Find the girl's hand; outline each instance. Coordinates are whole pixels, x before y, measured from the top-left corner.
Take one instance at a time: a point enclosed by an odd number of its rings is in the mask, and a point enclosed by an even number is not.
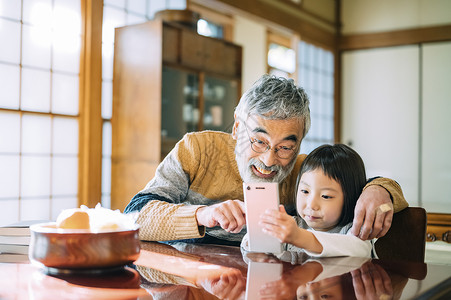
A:
[[[280,204],[279,211],[275,210],[267,210],[262,216],[261,214],[259,225],[262,226],[262,231],[265,233],[275,237],[282,243],[293,243],[296,239],[299,229],[294,218],[286,213],[284,206]]]

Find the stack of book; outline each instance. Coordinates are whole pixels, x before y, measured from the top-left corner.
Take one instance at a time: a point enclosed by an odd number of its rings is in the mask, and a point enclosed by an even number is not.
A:
[[[17,263],[24,262],[28,262],[28,252],[30,241],[30,225],[40,223],[46,221],[38,220],[32,220],[30,221],[23,221],[9,225],[3,226],[0,227],[0,263],[5,262],[13,262]]]

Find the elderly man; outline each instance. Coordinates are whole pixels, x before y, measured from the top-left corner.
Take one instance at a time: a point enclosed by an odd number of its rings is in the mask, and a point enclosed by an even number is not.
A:
[[[197,242],[238,245],[245,233],[245,211],[242,187],[243,182],[279,182],[280,201],[291,214],[295,214],[295,186],[296,178],[305,155],[298,155],[301,143],[310,128],[309,100],[303,89],[295,86],[293,80],[264,75],[244,94],[235,110],[233,130],[229,133],[209,131],[189,133],[180,141],[159,166],[155,176],[131,201],[124,212],[140,211],[137,221],[141,226],[139,239],[157,241],[182,240],[188,239]],[[395,181],[381,177],[368,181],[357,203],[354,220],[353,233],[365,239],[383,236],[388,231],[394,213],[408,206],[404,198],[400,187]],[[384,208],[381,213],[376,213],[381,204]]]

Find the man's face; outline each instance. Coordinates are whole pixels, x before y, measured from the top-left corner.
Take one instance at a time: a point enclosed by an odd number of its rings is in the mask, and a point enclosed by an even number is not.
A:
[[[238,168],[241,176],[244,182],[281,182],[291,171],[294,166],[303,134],[303,122],[296,118],[285,120],[270,120],[255,116],[251,116],[245,120],[240,120],[235,117],[235,122],[232,135],[237,141],[235,152]],[[250,139],[262,145],[262,141],[271,147],[267,152],[261,153],[255,152],[251,147]],[[286,148],[293,148],[292,155],[287,158],[280,158],[274,150],[281,147]]]

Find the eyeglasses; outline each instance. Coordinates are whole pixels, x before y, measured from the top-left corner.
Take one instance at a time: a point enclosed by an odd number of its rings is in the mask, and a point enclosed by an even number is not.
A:
[[[295,146],[288,147],[286,146],[282,146],[272,147],[266,142],[250,136],[248,130],[246,123],[244,123],[249,140],[251,144],[251,148],[254,152],[259,153],[264,153],[270,150],[274,150],[275,153],[279,158],[284,159],[288,159],[292,157],[295,153],[297,147]]]

